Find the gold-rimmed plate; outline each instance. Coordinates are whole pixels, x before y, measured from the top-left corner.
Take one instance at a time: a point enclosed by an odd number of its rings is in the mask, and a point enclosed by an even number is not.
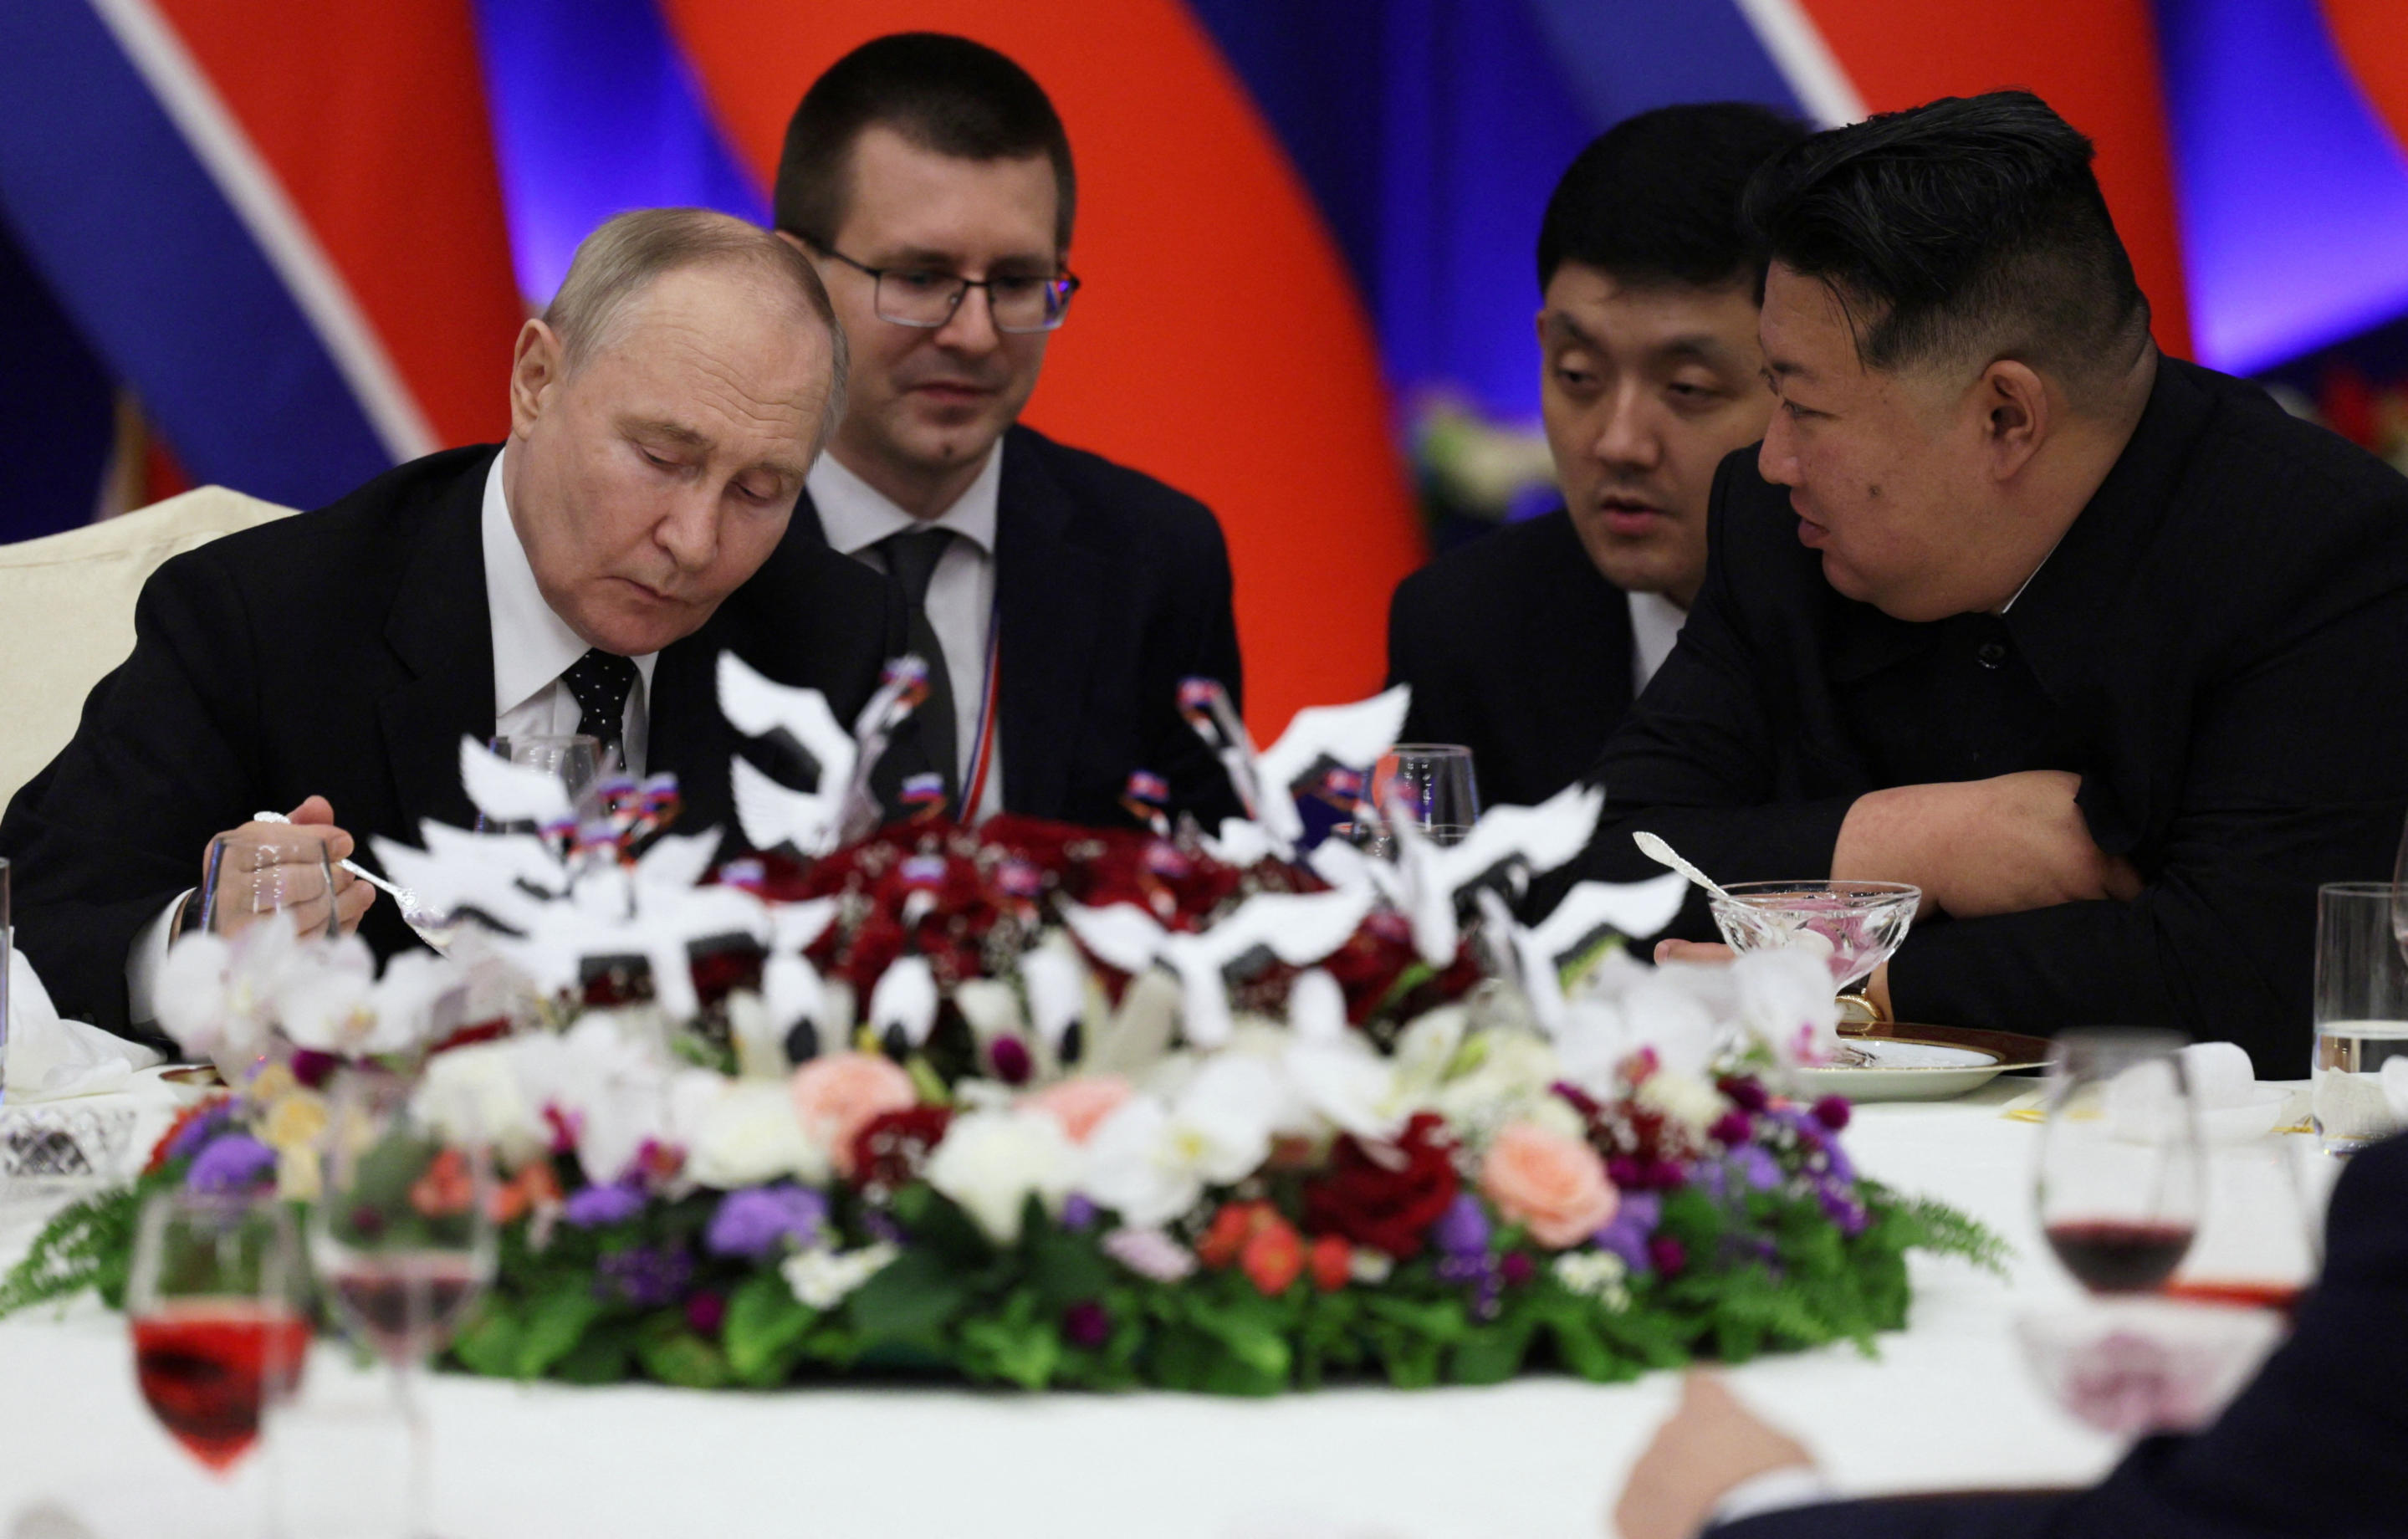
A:
[[[1836,1094],[1854,1101],[1946,1100],[1971,1092],[2003,1072],[2043,1067],[2050,1046],[2045,1039],[2010,1032],[1882,1021],[1863,1027],[1842,1027],[1842,1042],[1872,1060],[1868,1063],[1826,1066],[1796,1072],[1800,1087],[1814,1095]]]
[[[199,1064],[168,1068],[162,1071],[159,1076],[163,1081],[190,1089],[208,1089],[222,1086],[224,1082],[215,1065]]]

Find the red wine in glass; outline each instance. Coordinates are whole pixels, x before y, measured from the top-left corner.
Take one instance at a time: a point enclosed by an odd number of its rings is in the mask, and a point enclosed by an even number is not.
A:
[[[145,1399],[163,1425],[208,1468],[222,1474],[257,1441],[264,1405],[291,1392],[298,1381],[311,1334],[308,1321],[294,1310],[278,1304],[240,1299],[180,1302],[132,1321],[138,1383]]]
[[[2123,1220],[2079,1220],[2048,1225],[2044,1232],[2052,1249],[2075,1278],[2094,1293],[2128,1293],[2156,1290],[2170,1278],[2192,1243],[2194,1228],[2184,1224]]]
[[[482,1285],[483,1270],[477,1256],[463,1252],[348,1253],[336,1250],[325,1273],[341,1313],[388,1361],[410,1361],[425,1355],[447,1339],[463,1310]]]

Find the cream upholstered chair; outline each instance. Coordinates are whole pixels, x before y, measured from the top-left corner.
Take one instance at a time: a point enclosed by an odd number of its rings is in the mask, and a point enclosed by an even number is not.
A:
[[[295,511],[218,486],[207,486],[89,526],[0,548],[0,805],[42,769],[70,741],[91,687],[133,650],[135,603],[146,580],[167,558],[225,534],[286,516]]]

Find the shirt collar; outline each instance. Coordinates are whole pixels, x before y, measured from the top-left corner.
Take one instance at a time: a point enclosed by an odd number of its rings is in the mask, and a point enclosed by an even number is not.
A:
[[[491,463],[483,493],[480,533],[494,664],[494,712],[497,719],[550,686],[590,647],[545,601],[520,539],[507,502],[503,467],[509,452],[508,446]],[[637,655],[640,685],[648,691],[657,656],[657,653]]]
[[[995,548],[1003,447],[998,439],[974,481],[944,513],[934,520],[917,520],[838,461],[833,453],[822,453],[809,474],[806,483],[829,545],[841,554],[855,555],[891,535],[917,529],[946,528],[991,557]]]

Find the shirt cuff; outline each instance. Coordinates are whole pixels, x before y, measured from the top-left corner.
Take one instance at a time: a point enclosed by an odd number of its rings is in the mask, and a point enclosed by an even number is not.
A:
[[[1791,1465],[1752,1476],[1728,1489],[1714,1507],[1706,1531],[1762,1515],[1828,1502],[1836,1494],[1828,1477],[1813,1465]]]
[[[169,902],[158,916],[139,932],[129,951],[126,971],[129,1022],[136,1027],[153,1027],[158,1019],[155,1004],[157,980],[170,944],[176,937],[176,920],[183,904],[195,895],[190,888]]]

